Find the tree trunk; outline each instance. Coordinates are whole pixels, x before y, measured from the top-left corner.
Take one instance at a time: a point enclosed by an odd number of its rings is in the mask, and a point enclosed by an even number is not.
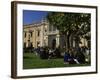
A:
[[[71,35],[67,34],[65,36],[66,41],[65,39],[66,45],[66,49],[69,49],[70,47],[70,45],[69,40],[70,36]]]
[[[77,47],[78,49],[80,40],[77,34],[75,41],[76,44],[75,45],[76,49]]]
[[[70,47],[70,34],[68,34],[67,39],[67,46],[69,50]]]
[[[73,32],[70,36],[69,40],[70,46],[71,49],[73,46],[73,36],[74,38],[73,34]]]

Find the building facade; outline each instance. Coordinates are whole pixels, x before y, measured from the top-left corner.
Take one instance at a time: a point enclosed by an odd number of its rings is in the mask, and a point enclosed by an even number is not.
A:
[[[39,46],[43,47],[41,46],[47,46],[48,39],[47,32],[48,23],[42,23],[44,22],[40,23],[36,24],[38,23],[26,25],[24,25],[23,33],[23,37],[24,47],[32,47],[37,48]]]
[[[25,48],[30,47],[34,47],[34,48],[47,46],[50,47],[54,47],[54,46],[55,45],[55,47],[59,47],[60,45],[60,47],[64,47],[66,43],[65,42],[64,36],[59,34],[59,30],[57,30],[57,28],[49,24],[46,20],[42,20],[40,23],[36,23],[25,25],[24,24],[23,31],[23,40],[24,44],[23,42]],[[88,46],[88,41],[86,39],[82,38],[81,39],[81,44],[78,45],[83,46]],[[75,42],[73,39],[73,44],[72,44],[74,48],[75,46]],[[53,45],[51,44],[55,44]]]

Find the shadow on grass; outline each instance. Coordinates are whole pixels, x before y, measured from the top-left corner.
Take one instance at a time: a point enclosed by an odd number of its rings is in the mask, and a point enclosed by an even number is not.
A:
[[[25,59],[32,59],[32,57],[26,56],[22,57]]]

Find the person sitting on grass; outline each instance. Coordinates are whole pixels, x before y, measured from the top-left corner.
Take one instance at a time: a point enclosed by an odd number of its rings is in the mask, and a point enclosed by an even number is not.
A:
[[[54,53],[54,50],[53,49],[49,49],[48,60],[52,58]]]
[[[74,51],[72,47],[70,50],[69,48],[69,52],[70,56],[68,62],[69,60],[69,64],[76,64],[75,60],[74,62],[75,57],[74,56]]]
[[[77,51],[76,50],[72,51],[74,52],[74,61],[76,64],[80,64],[78,60],[77,59],[76,54],[77,56]]]
[[[85,62],[85,57],[83,53],[79,48],[77,51],[76,57],[77,61],[81,64],[84,64]]]
[[[70,55],[68,49],[67,49],[64,54],[64,64],[69,64]]]

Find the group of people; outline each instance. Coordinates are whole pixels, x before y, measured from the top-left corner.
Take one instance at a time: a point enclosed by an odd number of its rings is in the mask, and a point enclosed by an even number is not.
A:
[[[36,55],[39,55],[41,59],[47,59],[56,58],[60,58],[61,56],[61,52],[59,48],[51,49],[53,48],[43,47],[38,47],[36,51]]]
[[[72,48],[68,49],[64,52],[64,64],[80,64],[85,63],[85,54],[84,56],[85,51],[82,50],[85,48],[80,48],[80,47],[76,49]]]
[[[49,59],[47,60],[54,58],[63,58],[64,60],[64,64],[80,64],[85,63],[86,58],[87,57],[83,54],[86,53],[86,48],[83,47],[79,48],[81,47],[77,48],[74,48],[66,49],[65,48],[63,52],[59,49],[61,48],[56,48],[54,49],[45,47],[41,47],[40,49],[40,47],[36,49],[36,55],[40,56],[41,59]],[[64,55],[61,54],[63,53]]]

